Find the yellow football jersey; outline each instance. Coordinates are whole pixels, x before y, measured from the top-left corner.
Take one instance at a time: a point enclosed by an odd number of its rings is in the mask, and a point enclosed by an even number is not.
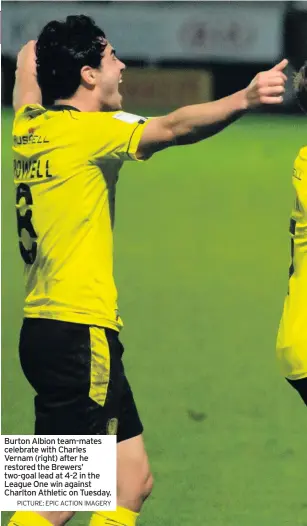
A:
[[[307,147],[303,147],[300,151],[295,161],[292,179],[295,191],[295,203],[292,211],[290,223],[291,245],[291,258],[289,272],[289,291],[285,301],[277,339],[277,353],[281,366],[283,374],[288,378],[293,380],[307,377]]]
[[[114,221],[115,188],[120,168],[125,160],[136,160],[137,149],[144,128],[149,121],[145,118],[123,112],[81,112],[69,106],[58,106],[48,109],[38,105],[29,105],[21,108],[16,114],[13,127],[13,167],[16,190],[16,206],[20,253],[25,264],[26,293],[24,315],[30,318],[46,318],[101,326],[119,330],[122,325],[117,306],[117,293],[113,278],[113,242],[112,229]]]

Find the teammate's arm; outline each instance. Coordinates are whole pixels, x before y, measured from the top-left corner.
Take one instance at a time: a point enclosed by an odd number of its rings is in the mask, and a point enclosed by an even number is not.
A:
[[[269,70],[258,74],[247,88],[214,102],[183,107],[165,116],[152,119],[145,128],[138,147],[137,156],[141,158],[148,158],[154,153],[170,146],[190,144],[203,140],[219,132],[237,119],[248,110],[262,104],[277,104],[283,102],[284,85],[287,78],[283,71],[289,62],[285,59]]]
[[[36,74],[36,56],[35,49],[36,41],[32,40],[27,43],[21,50],[18,55],[15,76],[15,82],[13,94],[13,107],[15,112],[24,105],[29,104],[42,104],[42,98],[41,91],[38,84]]]

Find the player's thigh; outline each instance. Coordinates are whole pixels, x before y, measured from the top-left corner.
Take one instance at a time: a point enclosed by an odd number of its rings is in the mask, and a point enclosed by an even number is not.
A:
[[[48,395],[55,400],[73,393],[77,395],[87,390],[90,353],[89,328],[85,325],[46,319],[25,319],[20,334],[19,351],[21,366],[26,377],[35,390],[40,395]]]
[[[89,329],[86,325],[70,323],[55,320],[39,319],[25,319],[21,331],[19,348],[21,365],[26,377],[36,392],[35,403],[35,434],[89,434],[87,416],[91,355]]]

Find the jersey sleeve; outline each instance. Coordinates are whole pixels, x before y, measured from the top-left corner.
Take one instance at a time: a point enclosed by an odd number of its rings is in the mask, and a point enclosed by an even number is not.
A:
[[[15,114],[14,123],[22,119],[31,119],[41,114],[47,110],[44,107],[39,104],[26,104],[19,108]]]
[[[90,127],[90,131],[88,139],[88,144],[90,148],[90,155],[93,160],[111,159],[124,161],[131,160],[142,161],[136,155],[139,143],[145,127],[150,122],[149,118],[136,115],[121,111],[119,112],[97,113],[91,116],[87,114],[93,121]]]

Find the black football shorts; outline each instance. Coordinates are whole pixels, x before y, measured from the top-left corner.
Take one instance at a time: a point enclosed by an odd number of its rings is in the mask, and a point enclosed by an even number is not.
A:
[[[300,395],[305,404],[307,405],[307,378],[302,378],[304,379],[295,380],[291,380],[287,379],[287,380],[297,391]]]
[[[35,401],[35,435],[100,435],[117,434],[117,442],[129,439],[142,433],[143,429],[129,384],[125,374],[122,358],[124,348],[119,339],[118,332],[107,328],[45,319],[28,319],[24,320],[20,335],[20,343],[19,348],[21,365],[25,376],[36,392]]]

